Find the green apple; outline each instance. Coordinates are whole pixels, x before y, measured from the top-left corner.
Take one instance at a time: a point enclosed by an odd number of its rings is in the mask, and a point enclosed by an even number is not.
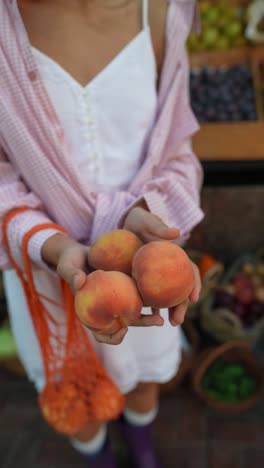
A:
[[[212,25],[217,25],[218,22],[220,17],[220,13],[219,8],[215,6],[211,6],[211,7],[207,9],[202,18],[203,18],[205,24]]]
[[[223,36],[220,36],[217,40],[215,44],[215,48],[218,49],[224,50],[229,48],[230,47],[230,43],[227,37]]]
[[[191,32],[189,35],[187,42],[187,46],[190,51],[197,51],[201,49],[201,46],[199,38],[196,33]]]
[[[210,3],[208,1],[204,1],[200,3],[199,7],[199,11],[202,18],[206,16],[207,14],[207,12],[211,7]]]
[[[225,34],[228,38],[233,40],[240,36],[242,36],[241,35],[243,31],[242,25],[239,20],[233,20],[225,29]]]
[[[221,15],[221,17],[220,17],[217,25],[220,31],[221,30],[226,30],[224,29],[228,28],[229,24],[230,24],[230,20],[228,16],[226,15]]]
[[[202,38],[202,42],[205,48],[210,49],[214,48],[217,41],[219,37],[219,33],[218,33],[217,29],[213,28],[208,28],[202,33],[201,40]]]
[[[246,45],[247,43],[247,41],[245,37],[241,36],[237,37],[233,42],[232,40],[232,46],[235,47],[242,47]]]

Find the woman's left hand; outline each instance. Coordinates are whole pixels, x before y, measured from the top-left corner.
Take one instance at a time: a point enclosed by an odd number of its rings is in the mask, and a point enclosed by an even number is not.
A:
[[[170,323],[174,326],[181,325],[184,321],[184,320],[188,307],[190,301],[194,303],[198,301],[201,290],[202,285],[201,284],[201,280],[199,270],[197,266],[197,265],[192,262],[191,261],[193,268],[195,280],[194,278],[194,287],[188,299],[187,299],[182,303],[176,306],[169,309],[169,319]]]

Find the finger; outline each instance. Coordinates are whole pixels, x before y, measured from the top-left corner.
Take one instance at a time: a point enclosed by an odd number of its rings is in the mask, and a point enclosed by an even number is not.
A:
[[[69,261],[63,261],[58,264],[57,270],[57,274],[69,284],[74,292],[75,292],[82,287],[86,279],[86,275],[83,271],[78,268],[77,268]]]
[[[169,239],[163,239],[160,237],[148,231],[144,231],[141,235],[142,240],[146,243],[157,241],[167,240]]]
[[[175,307],[170,308],[169,311],[169,320],[171,324],[171,325],[175,326],[180,325],[184,322],[185,315],[187,311],[189,303],[189,302],[188,298],[187,300]]]
[[[95,331],[93,334],[96,340],[100,343],[108,344],[113,345],[117,345],[121,344],[128,330],[127,328],[122,328],[115,333],[111,335],[103,335],[99,333],[95,333]]]
[[[164,324],[164,319],[158,314],[150,314],[152,315],[141,314],[139,318],[132,322],[130,326],[139,327],[159,326],[163,326]]]
[[[157,217],[153,216],[147,220],[146,227],[146,232],[147,232],[160,240],[160,239],[169,240],[175,240],[179,237],[180,233],[178,229],[176,228],[171,228],[167,226],[164,222]]]
[[[195,284],[193,289],[189,297],[190,300],[194,303],[196,303],[199,299],[200,294],[202,286],[201,279],[198,267],[192,262],[195,277],[194,284]]]
[[[74,274],[72,280],[72,288],[75,294],[79,289],[81,289],[82,288],[86,281],[87,276],[86,273],[80,270]]]
[[[161,228],[158,232],[158,236],[162,239],[167,240],[176,240],[180,235],[180,231],[176,228],[171,228],[167,227],[162,229]]]
[[[148,231],[144,231],[144,232],[141,236],[146,243],[156,241],[169,241],[176,240],[179,236],[180,234],[178,230],[179,229],[171,228],[160,230],[158,234],[154,234],[153,232]]]

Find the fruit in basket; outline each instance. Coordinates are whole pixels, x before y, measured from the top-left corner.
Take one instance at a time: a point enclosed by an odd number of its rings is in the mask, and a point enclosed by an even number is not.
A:
[[[216,291],[213,307],[216,311],[220,308],[224,308],[234,313],[235,316],[239,318],[244,327],[249,328],[253,326],[259,320],[264,318],[264,275],[261,275],[262,268],[260,268],[261,263],[246,262],[241,266],[241,270],[239,271],[230,279],[229,283]]]
[[[248,287],[241,288],[237,293],[237,297],[238,301],[242,304],[250,304],[254,299],[254,290],[253,286],[246,286]]]
[[[242,25],[240,21],[236,20],[233,21],[225,27],[224,32],[226,37],[231,40],[231,41],[236,39],[239,37],[241,37],[242,31]]]
[[[201,36],[201,40],[204,47],[208,49],[212,49],[216,47],[217,42],[219,38],[219,36],[217,30],[211,27],[211,28],[206,29],[202,34]]]
[[[238,402],[252,397],[258,389],[258,385],[255,379],[242,364],[234,362],[234,363],[225,361],[223,358],[218,358],[207,370],[202,380],[201,384],[203,389],[208,396],[214,399],[230,402]]]
[[[255,320],[257,320],[263,317],[264,315],[264,311],[263,302],[261,302],[256,299],[254,300],[253,300],[249,306],[249,314],[254,317]]]
[[[221,14],[220,9],[216,6],[206,2],[206,3],[201,2],[201,17],[204,22],[205,23],[209,25],[217,25],[218,22]]]
[[[138,250],[133,259],[132,270],[132,275],[136,282],[139,291],[145,305],[156,308],[166,308],[175,306],[185,301],[189,296],[194,286],[194,271],[190,259],[184,250],[175,243],[164,241],[154,241],[145,245]]]
[[[215,308],[225,308],[233,310],[233,309],[235,305],[235,295],[233,294],[231,294],[223,289],[220,289],[216,291],[214,305]]]
[[[260,275],[264,277],[264,263],[258,263],[256,266],[256,272]]]
[[[213,256],[206,254],[202,256],[202,257],[198,263],[198,267],[200,274],[202,280],[206,274],[207,272],[211,270],[212,266],[213,268],[217,262],[217,260]]]
[[[234,362],[225,361],[224,358],[218,358],[207,370],[201,381],[202,388],[208,396],[214,399],[230,402],[238,402],[252,397],[256,392],[258,388],[257,382],[255,379],[242,364]]]
[[[264,307],[264,287],[257,287],[255,291],[255,296],[258,301],[263,304]]]
[[[221,49],[236,47],[244,44],[245,40],[244,33],[244,26],[245,22],[244,17],[244,10],[233,5],[231,6],[227,0],[216,4],[206,1],[201,1],[199,5],[202,28],[202,33],[198,38],[196,42],[192,40],[188,41],[188,47],[191,52],[216,48]]]
[[[187,45],[188,49],[194,51],[198,51],[202,49],[202,46],[201,42],[198,37],[194,32],[191,32],[188,38]]]
[[[228,68],[224,67],[214,68],[192,69],[190,79],[190,86],[191,102],[194,113],[200,122],[216,122],[220,121],[224,122],[235,121],[252,121],[257,120],[256,106],[253,79],[250,69],[247,65],[242,64]]]
[[[215,44],[215,48],[217,49],[221,49],[223,50],[228,49],[229,45],[229,41],[227,37],[221,36],[219,37],[218,37],[216,42]]]

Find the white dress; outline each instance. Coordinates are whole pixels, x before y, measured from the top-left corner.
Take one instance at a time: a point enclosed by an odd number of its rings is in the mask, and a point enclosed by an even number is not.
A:
[[[46,55],[33,48],[34,55],[51,100],[60,118],[71,153],[80,171],[81,175],[94,190],[112,191],[125,189],[141,165],[142,157],[154,121],[157,103],[157,94],[156,89],[157,75],[156,64],[148,21],[148,0],[143,0],[143,29],[87,86],[82,86],[58,64]],[[171,379],[177,371],[181,352],[181,336],[179,327],[172,327],[169,322],[167,310],[162,310],[161,314],[165,319],[165,325],[161,327],[138,328],[130,327],[124,340],[119,346],[114,346],[97,343],[91,334],[93,346],[107,371],[123,393],[130,391],[140,382],[165,382]],[[10,318],[19,354],[29,376],[39,391],[44,387],[45,379],[40,352],[29,315],[23,291],[14,271],[6,271],[4,277]],[[35,271],[34,276],[37,289],[60,303],[59,288],[54,277],[45,272]],[[55,316],[57,312],[55,307],[49,305],[49,309]],[[143,313],[151,313],[149,309],[144,308]]]

